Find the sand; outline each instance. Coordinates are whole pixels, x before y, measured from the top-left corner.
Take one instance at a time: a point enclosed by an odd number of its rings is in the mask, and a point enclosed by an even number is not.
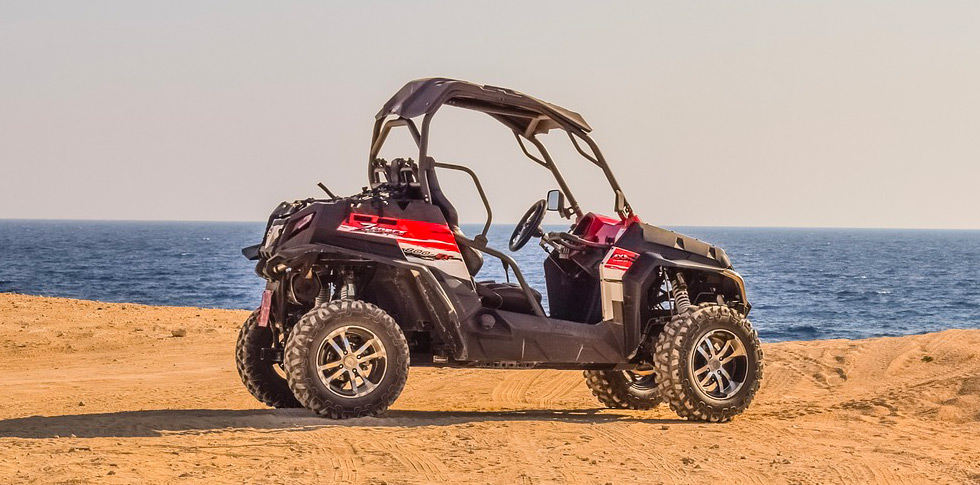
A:
[[[764,384],[749,410],[729,424],[701,424],[678,420],[668,408],[641,412],[601,409],[584,385],[580,371],[413,369],[402,397],[384,417],[337,421],[319,419],[304,410],[274,410],[262,407],[245,391],[234,368],[233,349],[238,328],[247,312],[158,307],[0,294],[0,483],[614,483],[980,483],[980,330],[955,330],[916,336],[852,341],[838,340],[765,344],[766,364]]]

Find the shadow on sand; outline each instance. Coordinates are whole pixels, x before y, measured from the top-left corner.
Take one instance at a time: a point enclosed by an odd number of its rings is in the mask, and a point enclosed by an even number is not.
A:
[[[511,421],[556,421],[585,423],[634,422],[653,424],[687,424],[691,422],[675,419],[643,419],[606,409],[566,410],[444,411],[391,410],[381,417],[360,418],[338,421],[316,417],[304,409],[233,410],[229,409],[178,409],[174,410],[151,410],[52,416],[33,416],[0,420],[0,438],[17,438],[44,439],[74,435],[80,438],[107,437],[154,437],[178,434],[203,434],[241,430],[275,431],[279,432],[304,431],[336,427],[401,427],[448,426],[472,422]]]

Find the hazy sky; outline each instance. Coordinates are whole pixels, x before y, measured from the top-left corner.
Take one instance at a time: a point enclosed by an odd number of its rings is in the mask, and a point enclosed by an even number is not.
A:
[[[106,1],[0,1],[0,218],[263,220],[278,202],[317,195],[320,180],[336,192],[353,193],[366,183],[365,167],[374,113],[406,81],[420,77],[445,76],[510,87],[583,113],[637,212],[648,222],[671,225],[831,226],[980,228],[980,1],[642,2],[612,6],[606,2],[430,2]],[[525,160],[505,127],[479,113],[445,109],[433,123],[432,154],[441,160],[469,164],[482,175],[498,221],[514,221],[554,184],[543,169]],[[570,154],[560,137],[551,137],[556,156],[586,209],[609,213],[614,199],[597,169]],[[465,177],[442,177],[465,220],[481,221],[482,208]],[[389,156],[414,154],[387,150]]]

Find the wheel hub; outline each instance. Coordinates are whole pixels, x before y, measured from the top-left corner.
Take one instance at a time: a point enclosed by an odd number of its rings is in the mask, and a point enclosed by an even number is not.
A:
[[[700,392],[710,399],[717,400],[726,400],[733,397],[741,390],[747,379],[748,357],[745,346],[739,337],[729,330],[725,329],[714,329],[706,333],[699,338],[690,356],[689,367],[693,382]]]
[[[344,398],[358,398],[373,392],[384,378],[387,366],[386,350],[382,342],[375,333],[366,328],[358,326],[346,326],[334,330],[321,342],[317,354],[317,375],[322,383],[331,393]]]

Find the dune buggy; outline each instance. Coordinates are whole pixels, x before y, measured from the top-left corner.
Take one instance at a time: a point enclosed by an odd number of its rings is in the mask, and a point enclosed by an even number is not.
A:
[[[305,407],[323,416],[337,419],[381,414],[395,401],[406,383],[409,366],[584,369],[587,384],[602,404],[616,408],[649,409],[664,401],[683,419],[725,422],[749,406],[762,377],[762,352],[756,333],[746,318],[750,309],[743,282],[720,247],[644,223],[636,216],[580,114],[509,89],[442,78],[413,80],[396,93],[376,116],[367,168],[369,183],[359,194],[338,198],[321,184],[328,196],[280,204],[270,216],[262,243],[242,250],[267,282],[260,306],[242,327],[237,346],[237,366],[245,386],[260,401],[273,407]],[[486,113],[511,130],[525,156],[552,174],[558,187],[530,207],[513,230],[508,249],[518,251],[535,237],[549,253],[543,265],[550,308],[546,314],[538,289],[529,286],[521,269],[509,255],[487,244],[492,211],[476,172],[468,167],[440,162],[429,155],[429,122],[444,105]],[[578,153],[600,169],[613,192],[615,216],[606,216],[582,210],[538,134],[562,129]],[[449,169],[469,174],[488,214],[482,232],[470,238],[461,231],[458,213],[440,187],[438,173]],[[391,129],[407,129],[418,146],[417,158],[378,158]],[[500,260],[517,282],[475,281],[485,256]],[[571,221],[567,231],[544,232],[540,226],[547,210]]]

